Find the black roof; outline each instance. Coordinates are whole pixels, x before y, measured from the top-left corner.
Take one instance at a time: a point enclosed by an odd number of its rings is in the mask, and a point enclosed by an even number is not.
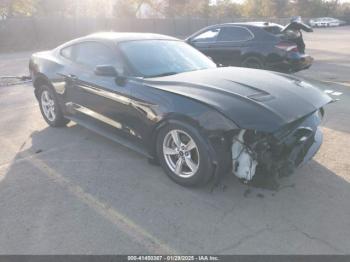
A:
[[[149,40],[179,40],[179,39],[169,36],[159,34],[145,33],[133,33],[127,32],[129,33],[119,32],[100,32],[92,34],[72,40],[61,45],[54,49],[61,49],[71,45],[74,44],[85,41],[96,41],[116,43],[128,41]]]
[[[225,26],[229,25],[242,26],[248,26],[263,27],[278,26],[283,27],[280,25],[275,23],[267,22],[239,22],[235,23],[229,23],[219,24],[215,26]]]
[[[281,28],[282,31],[283,27],[283,26],[280,25],[275,23],[267,22],[237,22],[233,23],[226,23],[211,25],[207,27],[203,28],[186,38],[186,40],[190,39],[195,36],[205,31],[213,28],[224,27],[235,26],[239,26],[248,28],[252,30],[254,28],[260,28],[277,27]]]

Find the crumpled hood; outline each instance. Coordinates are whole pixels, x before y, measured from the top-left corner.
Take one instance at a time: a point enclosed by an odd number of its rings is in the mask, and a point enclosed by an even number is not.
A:
[[[144,84],[159,89],[178,94],[204,103],[214,108],[236,123],[241,128],[272,132],[277,130],[285,124],[292,122],[317,110],[333,100],[318,88],[293,76],[268,71],[234,67],[227,67],[188,72],[164,77],[145,79]]]

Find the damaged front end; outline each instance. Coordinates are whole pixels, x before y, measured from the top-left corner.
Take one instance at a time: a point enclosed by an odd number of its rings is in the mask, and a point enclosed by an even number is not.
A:
[[[246,183],[250,183],[256,186],[274,189],[278,188],[278,178],[292,174],[294,170],[302,164],[309,161],[318,151],[322,143],[323,137],[319,126],[324,114],[323,108],[285,126],[276,132],[272,133],[264,133],[251,130],[241,130],[232,137],[232,145],[231,150],[233,174]]]

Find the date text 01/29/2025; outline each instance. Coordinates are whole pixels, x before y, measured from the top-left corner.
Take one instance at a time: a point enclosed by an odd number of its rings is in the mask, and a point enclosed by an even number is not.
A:
[[[169,256],[128,256],[128,261],[219,261],[219,257],[215,256],[197,255],[199,256],[183,256],[171,255]]]

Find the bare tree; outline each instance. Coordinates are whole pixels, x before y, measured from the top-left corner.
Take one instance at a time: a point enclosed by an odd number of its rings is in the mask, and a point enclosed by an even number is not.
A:
[[[16,15],[27,16],[29,16],[35,13],[36,0],[2,0],[0,4],[0,14],[5,17],[12,17]]]

